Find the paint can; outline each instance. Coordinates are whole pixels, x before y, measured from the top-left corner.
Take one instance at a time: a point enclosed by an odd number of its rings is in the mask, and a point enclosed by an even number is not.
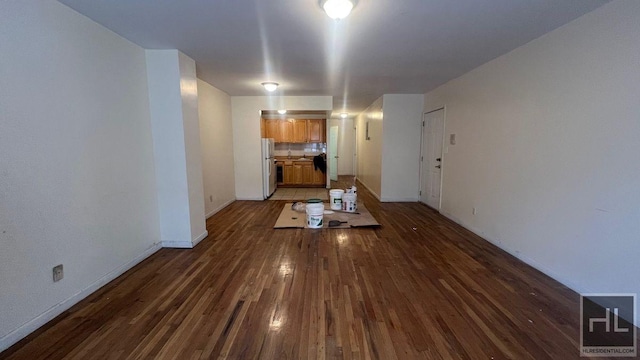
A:
[[[342,210],[346,212],[355,212],[357,209],[357,195],[354,193],[344,193],[342,197]]]
[[[307,225],[308,228],[322,228],[323,224],[324,204],[322,203],[312,203],[306,205]]]
[[[332,189],[329,191],[330,195],[330,206],[332,210],[342,210],[342,197],[344,193],[344,190],[340,189]]]

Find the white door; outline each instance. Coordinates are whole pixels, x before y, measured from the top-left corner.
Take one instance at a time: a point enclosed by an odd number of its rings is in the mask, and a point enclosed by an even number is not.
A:
[[[329,137],[328,151],[329,163],[329,173],[331,181],[337,181],[338,179],[338,132],[339,126],[330,126]]]
[[[444,122],[444,109],[440,109],[424,115],[422,136],[421,171],[420,201],[438,210],[440,209],[441,187],[442,149],[443,142]]]
[[[338,176],[345,175],[354,175],[353,169],[354,147],[354,138],[355,140],[354,132],[353,119],[348,118],[346,119],[331,119],[329,123],[329,130],[331,126],[338,126],[338,138],[337,153],[339,157],[338,166]]]

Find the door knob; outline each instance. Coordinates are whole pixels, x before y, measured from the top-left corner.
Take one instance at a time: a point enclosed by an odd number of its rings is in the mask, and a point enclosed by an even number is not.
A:
[[[439,165],[435,166],[435,168],[442,168],[440,167],[442,166]]]
[[[441,162],[441,158],[437,158],[436,161]]]

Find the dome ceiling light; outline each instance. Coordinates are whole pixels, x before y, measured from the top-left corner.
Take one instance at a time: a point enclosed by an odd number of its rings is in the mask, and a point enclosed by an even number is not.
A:
[[[354,0],[322,0],[321,5],[324,10],[330,18],[337,20],[343,19],[349,15],[354,6]]]
[[[274,82],[264,82],[260,84],[265,88],[266,91],[271,92],[275,91],[279,85],[278,83]]]

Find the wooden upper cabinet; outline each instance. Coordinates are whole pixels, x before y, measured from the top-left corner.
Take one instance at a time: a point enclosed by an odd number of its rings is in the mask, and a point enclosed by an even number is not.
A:
[[[279,121],[280,125],[279,127],[280,131],[280,141],[276,141],[279,142],[293,142],[293,122],[287,120],[285,121]]]
[[[280,138],[280,130],[279,125],[280,125],[278,120],[265,120],[264,125],[265,134],[264,138],[274,138],[275,142],[279,142]]]
[[[307,142],[314,143],[325,143],[325,131],[324,127],[325,121],[324,119],[311,119],[307,121],[307,129],[308,133],[307,138]]]
[[[293,128],[293,134],[291,143],[292,142],[299,143],[303,143],[307,142],[307,121],[305,120],[293,120],[292,124]]]
[[[322,143],[326,142],[325,127],[325,119],[288,119],[284,120],[280,119],[262,119],[262,133],[264,138],[274,138],[276,143]]]

